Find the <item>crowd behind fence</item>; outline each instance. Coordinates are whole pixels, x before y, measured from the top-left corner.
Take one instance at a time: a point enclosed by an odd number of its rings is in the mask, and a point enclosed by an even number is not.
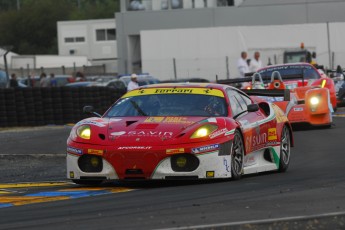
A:
[[[93,66],[83,66],[65,67],[65,66],[50,68],[43,68],[45,67],[37,68],[31,68],[29,67],[25,68],[13,69],[9,69],[9,74],[15,73],[17,76],[23,78],[32,75],[32,76],[39,75],[42,73],[53,73],[57,75],[69,75],[73,76],[78,72],[82,72],[86,75],[100,75],[115,74],[113,73],[107,73],[105,65],[95,65]]]

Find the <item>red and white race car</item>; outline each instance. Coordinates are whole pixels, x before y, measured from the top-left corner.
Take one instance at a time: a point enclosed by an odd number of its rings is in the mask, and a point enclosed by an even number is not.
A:
[[[240,90],[230,86],[218,84],[179,83],[174,84],[162,84],[146,86],[126,93],[100,117],[87,118],[77,123],[73,128],[67,141],[67,177],[79,184],[96,184],[109,180],[124,180],[131,179],[140,180],[199,179],[230,178],[239,179],[242,175],[267,171],[286,171],[290,161],[290,153],[293,142],[292,132],[289,121],[280,108],[276,105],[254,97],[250,97]],[[83,108],[87,112],[92,112],[91,106]]]

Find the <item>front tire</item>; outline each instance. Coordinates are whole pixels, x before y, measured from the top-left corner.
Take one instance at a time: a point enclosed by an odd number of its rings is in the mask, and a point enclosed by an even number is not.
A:
[[[240,179],[243,173],[244,150],[244,146],[241,134],[240,133],[238,130],[236,130],[234,136],[233,142],[231,150],[231,171],[232,179],[236,180]]]
[[[279,168],[278,170],[279,172],[283,172],[287,171],[290,161],[291,150],[291,146],[290,131],[287,127],[286,124],[283,128],[281,137],[280,154]]]

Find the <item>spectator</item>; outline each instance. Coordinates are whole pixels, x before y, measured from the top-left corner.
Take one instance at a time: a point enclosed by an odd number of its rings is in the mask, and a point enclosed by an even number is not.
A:
[[[28,87],[34,87],[35,86],[35,82],[30,73],[27,78],[27,81],[26,82]]]
[[[43,71],[43,73],[41,73],[40,78],[40,87],[50,87],[50,80],[46,78],[48,77],[46,75]]]
[[[52,73],[50,75],[50,86],[53,87],[57,87],[57,78],[56,80],[55,75],[56,74]]]
[[[260,59],[260,54],[257,50],[254,54],[254,59],[251,60],[249,68],[250,70],[250,72],[255,72],[259,69],[262,68],[262,63]]]
[[[78,71],[76,74],[76,81],[86,81],[84,74],[82,72]]]
[[[131,76],[131,80],[128,85],[127,87],[127,91],[130,91],[135,89],[139,87],[138,82],[137,76],[136,74],[132,74]]]
[[[14,88],[19,86],[16,78],[16,74],[12,73],[11,76],[10,83],[10,87],[14,87]]]
[[[243,51],[242,53],[241,51],[241,57],[237,62],[237,66],[240,76],[243,77],[246,75],[244,74],[249,72],[249,67],[247,61],[247,52]]]

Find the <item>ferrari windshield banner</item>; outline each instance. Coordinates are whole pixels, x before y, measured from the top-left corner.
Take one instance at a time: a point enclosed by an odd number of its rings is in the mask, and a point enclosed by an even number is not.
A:
[[[146,89],[139,89],[131,91],[124,95],[122,98],[136,96],[144,95],[163,94],[196,94],[209,95],[221,97],[225,97],[222,91],[217,89],[203,88],[148,88]]]

